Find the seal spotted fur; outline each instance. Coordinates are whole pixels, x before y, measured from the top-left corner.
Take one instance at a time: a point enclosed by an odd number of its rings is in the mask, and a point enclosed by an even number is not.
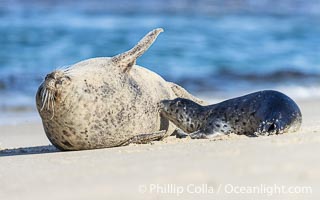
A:
[[[300,128],[302,120],[301,112],[298,106],[292,99],[280,92],[269,90],[252,93],[241,97],[240,97],[227,100],[220,103],[207,106],[202,106],[190,100],[179,98],[172,100],[165,100],[161,101],[161,114],[186,133],[190,134],[190,138],[206,138],[220,134],[227,134],[231,133],[249,135],[261,135],[280,134],[292,131],[296,131]]]
[[[41,117],[44,129],[47,136],[53,145],[62,150],[80,150],[112,147],[124,145],[131,143],[145,143],[154,140],[158,140],[169,135],[175,130],[175,126],[171,124],[168,120],[159,115],[159,102],[164,99],[182,97],[201,102],[192,96],[181,87],[173,83],[167,82],[161,77],[155,73],[142,67],[135,65],[136,59],[144,53],[151,45],[163,30],[159,28],[148,33],[138,44],[128,51],[112,57],[94,58],[82,61],[64,69],[58,69],[48,74],[38,90],[36,96],[36,102],[38,111]]]

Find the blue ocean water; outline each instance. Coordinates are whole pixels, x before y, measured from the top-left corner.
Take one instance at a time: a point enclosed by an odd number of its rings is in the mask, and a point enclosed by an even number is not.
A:
[[[142,0],[136,1],[80,1],[76,3],[72,1],[0,1],[0,112],[35,112],[34,98],[37,88],[46,74],[58,67],[70,65],[88,58],[115,55],[131,48],[141,37],[154,28],[161,27],[165,29],[154,44],[136,63],[158,73],[167,80],[176,82],[200,97],[222,99],[261,89],[277,89],[297,98],[306,98],[320,95],[320,1],[310,1],[303,3],[299,1],[287,1],[275,7],[277,1],[270,0],[265,3],[251,3],[256,1],[219,1],[195,1],[194,5],[184,0],[171,1],[167,0],[162,2]]]

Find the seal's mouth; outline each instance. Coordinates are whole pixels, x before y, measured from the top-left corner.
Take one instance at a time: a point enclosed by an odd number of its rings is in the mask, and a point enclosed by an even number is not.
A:
[[[56,94],[55,89],[56,91],[54,84],[55,81],[53,80],[49,80],[51,81],[45,81],[42,86],[40,90],[41,104],[42,106],[40,110],[41,111],[45,109],[47,110],[51,110],[50,109],[51,104],[53,108],[54,101],[56,98]]]
[[[54,81],[50,80],[51,81],[45,81],[42,85],[40,89],[38,94],[40,99],[40,105],[41,107],[39,111],[42,112],[45,110],[48,111],[52,110],[52,115],[51,119],[53,118],[54,114],[55,100],[56,98],[54,85]]]

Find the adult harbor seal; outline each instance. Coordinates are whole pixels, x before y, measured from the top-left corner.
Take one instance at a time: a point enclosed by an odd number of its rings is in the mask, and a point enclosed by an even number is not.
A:
[[[160,139],[171,134],[175,128],[168,120],[160,116],[158,111],[159,109],[158,105],[161,100],[180,97],[188,98],[201,103],[201,101],[195,98],[182,88],[176,84],[167,82],[157,74],[142,67],[135,65],[136,59],[144,53],[151,45],[163,30],[159,28],[148,33],[138,44],[128,51],[112,57],[93,58],[75,64],[65,69],[58,69],[48,74],[42,84],[40,85],[36,95],[36,103],[38,111],[42,119],[43,126],[46,134],[51,143],[61,150],[79,150],[112,147],[124,145],[133,142],[141,143]]]
[[[266,90],[253,93],[240,97],[227,100],[220,103],[207,106],[202,106],[190,100],[179,98],[172,100],[163,100],[160,104],[161,109],[160,110],[161,114],[172,122],[184,132],[189,134],[192,139],[205,138],[219,134],[227,134],[231,133],[249,135],[262,135],[279,134],[298,130],[301,126],[302,118],[300,110],[296,103],[289,97],[279,92],[270,90]]]

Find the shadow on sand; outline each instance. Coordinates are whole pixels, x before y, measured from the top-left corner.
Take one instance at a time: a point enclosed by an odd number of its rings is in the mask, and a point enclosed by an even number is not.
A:
[[[28,147],[12,149],[8,149],[0,150],[0,157],[11,156],[27,155],[34,154],[44,154],[49,153],[62,152],[53,146],[51,145],[47,145],[45,146]]]

